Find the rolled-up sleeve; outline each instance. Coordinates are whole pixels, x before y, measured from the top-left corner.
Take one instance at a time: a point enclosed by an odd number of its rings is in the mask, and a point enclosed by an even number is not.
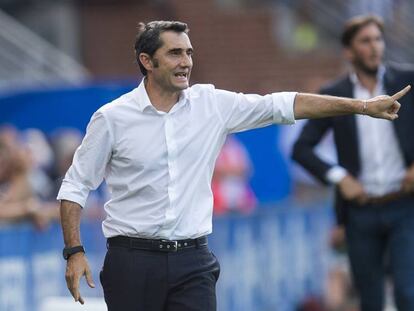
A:
[[[66,174],[57,197],[58,200],[67,200],[75,202],[84,207],[90,191],[95,189],[102,183],[105,173],[106,167],[111,156],[113,139],[108,122],[102,112],[98,110],[92,117],[87,128],[86,134],[81,144],[75,153],[72,164]]]
[[[273,123],[284,124],[295,124],[294,109],[294,103],[297,92],[280,92],[278,93],[272,93],[273,103]]]
[[[286,92],[274,93],[262,96],[261,95],[236,93],[218,89],[215,90],[217,107],[219,116],[229,133],[238,132],[250,129],[263,127],[272,124],[295,124],[294,111],[294,102],[297,92]]]

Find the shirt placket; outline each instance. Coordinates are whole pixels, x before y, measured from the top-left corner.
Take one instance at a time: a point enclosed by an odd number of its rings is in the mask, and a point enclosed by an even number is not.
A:
[[[175,222],[174,221],[176,217],[177,188],[178,173],[177,160],[177,151],[178,153],[177,144],[175,139],[174,114],[166,114],[165,119],[165,132],[167,151],[167,156],[169,175],[168,192],[169,200],[169,204],[166,211],[165,217],[164,230],[171,230]]]
[[[384,152],[385,152],[383,148],[378,148],[377,152],[375,152],[377,164],[376,167],[376,180],[378,185],[378,189],[379,193],[383,193],[385,189],[386,185],[386,177],[387,179],[386,173],[383,168],[383,164],[385,160],[385,156]],[[373,119],[373,128],[371,129],[371,133],[374,133],[375,146],[381,146],[383,137],[381,137],[381,133],[383,133],[382,128],[382,120]],[[380,85],[382,84],[377,84],[374,92],[373,96],[377,96],[383,93]]]
[[[370,139],[372,143],[367,142],[367,147],[376,149],[376,152],[367,152],[372,155],[367,159],[367,163],[371,163],[369,170],[372,177],[372,181],[373,183],[367,190],[371,193],[382,193],[384,186],[384,178],[385,178],[383,170],[381,169],[384,157],[384,155],[381,149],[375,147],[381,144],[381,124],[379,124],[377,119],[371,118],[365,120],[366,124],[366,129],[367,135],[370,135]],[[377,96],[381,94],[381,90],[378,84],[373,94],[370,94],[368,90],[360,86],[361,90],[359,91],[364,94],[363,98],[368,99],[373,96]],[[375,185],[374,188],[372,185]]]
[[[371,120],[370,132],[372,136],[372,139],[374,144],[373,145],[377,152],[373,152],[373,159],[375,164],[373,168],[373,171],[375,175],[375,183],[378,187],[377,189],[373,189],[373,191],[382,193],[383,183],[383,173],[381,169],[381,165],[383,160],[383,156],[381,148],[375,148],[375,146],[377,146],[381,144],[380,130],[380,126],[375,118]]]

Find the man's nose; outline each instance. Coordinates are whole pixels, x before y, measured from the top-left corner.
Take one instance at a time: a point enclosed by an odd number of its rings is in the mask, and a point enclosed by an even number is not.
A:
[[[369,43],[371,43],[371,47],[375,49],[380,49],[383,44],[383,42],[378,40],[373,40]]]
[[[183,67],[190,67],[192,64],[192,59],[190,55],[185,54],[181,59],[181,64],[179,64]]]

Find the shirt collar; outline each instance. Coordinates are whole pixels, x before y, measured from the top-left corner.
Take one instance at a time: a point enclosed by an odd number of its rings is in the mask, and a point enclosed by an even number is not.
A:
[[[142,113],[147,107],[151,107],[152,105],[145,87],[145,76],[141,81],[139,85],[134,91],[134,99],[137,103],[139,109]],[[179,99],[177,103],[178,104],[183,104],[188,102],[190,97],[190,88],[187,88],[181,92]]]
[[[137,104],[140,111],[142,112],[147,107],[152,106],[152,105],[148,96],[147,92],[145,88],[145,83],[144,85],[145,76],[141,81],[139,85],[134,91],[133,97]]]
[[[385,72],[386,71],[385,66],[381,65],[380,65],[378,69],[377,76],[377,81],[382,85],[383,83]],[[359,85],[360,83],[360,82],[357,75],[355,71],[352,71],[349,76],[351,81],[353,85]]]

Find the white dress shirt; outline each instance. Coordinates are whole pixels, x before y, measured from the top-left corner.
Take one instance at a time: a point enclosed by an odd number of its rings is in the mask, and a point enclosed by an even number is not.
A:
[[[211,189],[211,181],[216,158],[225,140],[227,134],[265,126],[274,123],[285,123],[290,124],[295,122],[293,108],[296,93],[288,92],[276,93],[263,96],[255,95],[248,95],[215,89],[213,85],[195,85],[183,91],[178,101],[168,113],[157,111],[151,104],[143,82],[137,88],[104,106],[94,113],[88,126],[86,136],[75,154],[73,162],[64,179],[57,198],[72,201],[84,206],[89,191],[97,188],[105,177],[111,198],[105,205],[106,217],[102,225],[104,236],[109,237],[120,235],[149,238],[182,239],[199,237],[212,232],[213,195]]]
[[[406,171],[402,152],[391,121],[369,117],[364,115],[356,115],[356,122],[360,162],[361,160],[361,170],[358,179],[362,184],[367,194],[375,197],[380,196],[400,190],[402,181]],[[354,98],[365,99],[385,94],[383,79],[385,71],[385,67],[380,67],[378,74],[377,84],[372,95],[361,83],[355,73],[351,74],[350,78],[354,88]],[[347,173],[344,169],[337,166],[328,171],[327,178],[333,182],[337,182]]]

